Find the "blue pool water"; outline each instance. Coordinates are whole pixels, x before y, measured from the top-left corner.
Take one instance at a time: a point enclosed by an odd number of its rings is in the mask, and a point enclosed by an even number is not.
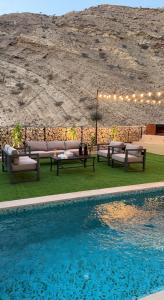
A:
[[[115,196],[108,198],[103,198],[52,205],[48,207],[40,207],[0,214],[0,300],[35,299],[56,300],[100,300],[132,300],[156,291],[164,289],[164,191],[157,191]]]

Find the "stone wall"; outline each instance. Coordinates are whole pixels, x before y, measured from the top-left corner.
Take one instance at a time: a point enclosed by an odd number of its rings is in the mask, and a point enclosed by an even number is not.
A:
[[[54,140],[71,140],[76,139],[91,144],[95,139],[95,128],[86,128],[82,127],[72,128],[64,128],[60,127],[54,128],[44,128],[46,127],[38,128],[30,127],[22,128],[23,141],[28,140],[45,140],[49,141]],[[105,143],[111,140],[116,140],[120,141],[129,142],[138,141],[141,137],[142,133],[145,133],[145,126],[120,126],[113,128],[98,128],[98,143]],[[5,127],[0,127],[0,148],[5,144],[12,144],[12,140],[11,133],[13,128]]]

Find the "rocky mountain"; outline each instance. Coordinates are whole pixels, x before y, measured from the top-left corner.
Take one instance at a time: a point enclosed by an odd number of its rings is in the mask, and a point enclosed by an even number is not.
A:
[[[72,12],[59,17],[28,13],[1,15],[0,20],[0,126],[10,126],[19,121],[23,124],[35,126],[66,126],[93,125],[92,119],[95,111],[96,95],[97,89],[116,95],[126,95],[130,93],[134,93],[164,90],[164,9],[153,9],[133,8],[118,6],[102,5],[79,12]],[[164,106],[110,101],[104,101],[99,104],[99,110],[102,114],[101,126],[155,123],[164,123]]]

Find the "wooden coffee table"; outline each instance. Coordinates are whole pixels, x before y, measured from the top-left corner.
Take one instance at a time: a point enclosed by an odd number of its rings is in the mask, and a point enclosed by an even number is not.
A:
[[[83,167],[83,168],[92,167],[94,173],[95,169],[95,157],[93,156],[87,155],[89,156],[76,156],[69,158],[62,158],[55,156],[50,157],[50,170],[52,171],[53,164],[55,169],[56,166],[56,175],[59,176],[59,171],[62,169],[76,168]]]

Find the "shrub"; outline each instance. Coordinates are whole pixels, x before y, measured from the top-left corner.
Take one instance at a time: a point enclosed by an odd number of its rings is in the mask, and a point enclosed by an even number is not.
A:
[[[53,78],[53,73],[52,72],[47,75],[48,80],[52,80]]]
[[[92,111],[91,116],[92,121],[97,121],[95,120],[99,121],[102,120],[102,114],[99,112],[93,112]]]
[[[67,134],[68,139],[74,140],[77,139],[77,133],[76,128],[71,127],[73,128],[68,129]]]
[[[15,127],[16,128],[13,128],[11,133],[13,146],[16,147],[20,147],[20,146],[22,143],[22,127],[18,122]]]

